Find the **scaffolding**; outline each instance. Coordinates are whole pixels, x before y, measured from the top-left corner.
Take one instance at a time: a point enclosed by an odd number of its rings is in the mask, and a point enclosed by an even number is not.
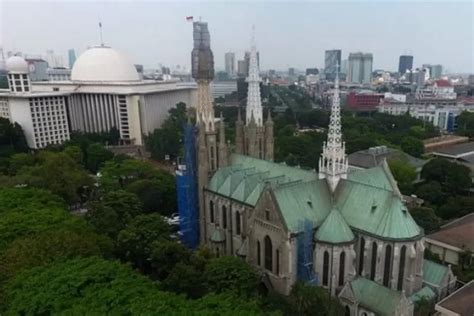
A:
[[[198,203],[197,180],[196,153],[196,145],[195,141],[196,137],[196,128],[188,122],[183,128],[184,132],[184,159],[178,164],[178,168],[176,172],[178,207],[178,211],[180,219],[179,225],[181,240],[183,244],[192,249],[196,249],[199,244],[199,222]]]
[[[297,237],[297,257],[298,261],[297,268],[297,274],[298,280],[308,283],[312,285],[317,285],[317,279],[313,269],[313,226],[310,220],[307,220],[300,222],[299,227],[300,234]]]

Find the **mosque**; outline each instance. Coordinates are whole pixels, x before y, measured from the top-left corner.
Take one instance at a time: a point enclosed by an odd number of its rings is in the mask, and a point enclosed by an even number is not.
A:
[[[423,230],[415,223],[406,206],[404,199],[386,162],[370,169],[350,171],[342,132],[338,78],[333,89],[331,112],[327,140],[324,144],[318,172],[273,162],[273,123],[270,112],[264,120],[259,88],[259,74],[255,41],[251,47],[247,103],[245,121],[239,116],[236,125],[235,152],[231,152],[226,141],[224,121],[216,122],[208,86],[212,79],[213,59],[207,22],[194,22],[193,76],[198,83],[197,132],[196,152],[197,162],[197,185],[199,205],[199,243],[208,246],[217,256],[228,255],[241,257],[258,270],[266,287],[285,295],[289,294],[293,285],[299,280],[325,288],[343,304],[346,315],[413,315],[415,303],[422,298],[437,302],[454,290],[456,280],[450,268],[424,259]]]
[[[196,106],[196,89],[192,86],[180,86],[177,81],[158,81],[141,79],[134,65],[126,55],[105,45],[88,48],[76,61],[71,72],[71,80],[63,81],[31,81],[27,62],[22,57],[12,56],[6,62],[9,90],[0,90],[0,116],[21,124],[30,148],[42,148],[50,144],[58,144],[68,140],[72,131],[93,132],[109,131],[113,126],[119,130],[122,143],[138,145],[143,145],[143,137],[161,126],[170,109],[180,102],[184,102],[189,106]]]

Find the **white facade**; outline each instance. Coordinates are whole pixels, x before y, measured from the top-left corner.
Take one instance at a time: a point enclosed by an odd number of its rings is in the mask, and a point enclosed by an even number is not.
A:
[[[169,110],[181,101],[192,107],[196,105],[196,90],[195,86],[179,86],[177,81],[148,81],[140,80],[135,67],[121,54],[107,47],[97,47],[88,50],[76,61],[71,76],[73,81],[62,81],[30,82],[26,63],[22,63],[20,57],[14,56],[9,68],[10,91],[0,95],[0,116],[7,117],[13,122],[17,122],[23,127],[29,146],[33,148],[41,148],[49,144],[61,143],[69,138],[70,132],[74,131],[91,132],[105,132],[114,127],[119,130],[122,141],[143,146],[143,136],[160,127]]]

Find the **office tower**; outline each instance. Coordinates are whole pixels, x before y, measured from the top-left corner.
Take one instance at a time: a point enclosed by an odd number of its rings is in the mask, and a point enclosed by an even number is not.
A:
[[[352,83],[369,84],[372,78],[372,69],[373,57],[371,53],[363,53],[360,52],[356,53],[349,53],[349,62],[348,77],[347,81]]]
[[[335,78],[336,71],[337,65],[341,65],[341,50],[333,49],[335,50],[326,50],[325,53],[325,65],[324,72],[327,80],[329,80],[333,81]]]
[[[437,79],[441,78],[442,74],[442,65],[438,64],[437,65],[427,64],[423,64],[423,66],[422,67],[429,70],[429,79]]]
[[[68,52],[68,64],[70,69],[72,69],[73,66],[76,60],[76,56],[75,51],[74,49],[69,49]]]
[[[239,60],[237,64],[238,65],[237,70],[237,75],[240,77],[245,77],[247,74],[247,64],[245,60]]]
[[[398,71],[401,75],[405,74],[406,71],[409,70],[413,69],[413,56],[407,55],[401,55],[399,58],[399,64]]]
[[[230,77],[234,77],[235,75],[235,53],[231,52],[227,52],[225,55],[225,70]]]

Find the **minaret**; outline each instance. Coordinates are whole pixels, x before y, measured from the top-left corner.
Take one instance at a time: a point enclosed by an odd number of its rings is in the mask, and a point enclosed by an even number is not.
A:
[[[323,143],[323,152],[319,161],[319,179],[326,179],[332,192],[334,192],[340,179],[347,179],[348,161],[345,151],[345,144],[342,140],[341,121],[339,89],[339,79],[338,74],[339,70],[337,64],[336,69],[336,77],[332,101],[330,119],[328,130],[327,142]]]
[[[221,111],[220,117],[219,132],[218,163],[219,167],[223,167],[227,165],[228,157],[227,147],[225,135],[225,125],[223,116]]]
[[[251,48],[249,66],[249,73],[246,81],[248,84],[247,107],[246,108],[246,123],[249,124],[251,120],[252,114],[256,124],[259,128],[263,125],[262,110],[260,90],[260,85],[261,79],[259,75],[259,70],[258,66],[257,53],[255,39],[254,28],[253,30]]]

